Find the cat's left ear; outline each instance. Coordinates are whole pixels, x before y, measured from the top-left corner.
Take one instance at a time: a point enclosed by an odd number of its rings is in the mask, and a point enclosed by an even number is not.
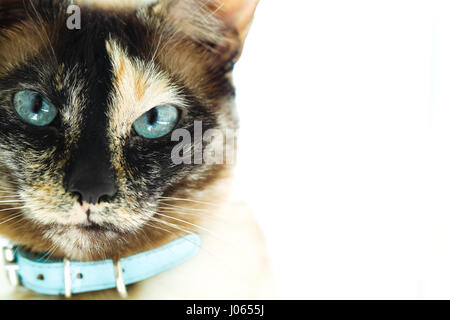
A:
[[[170,24],[181,34],[198,42],[212,46],[221,56],[225,60],[232,57],[236,61],[240,54],[251,24],[255,10],[259,0],[161,0],[160,12],[165,15]]]

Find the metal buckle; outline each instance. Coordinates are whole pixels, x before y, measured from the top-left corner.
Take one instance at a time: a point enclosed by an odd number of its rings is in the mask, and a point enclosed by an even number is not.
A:
[[[5,270],[11,286],[16,287],[20,285],[20,280],[18,272],[19,268],[17,261],[15,252],[18,247],[0,237],[0,264]],[[116,283],[116,288],[119,294],[123,298],[127,298],[128,295],[123,275],[123,268],[120,260],[117,260],[114,264],[114,272]],[[64,258],[64,293],[66,298],[70,298],[72,295],[71,270],[70,265],[70,260]]]
[[[114,270],[116,282],[116,288],[121,298],[125,299],[129,296],[128,295],[126,287],[123,276],[123,270],[122,265],[120,259],[114,263]]]
[[[20,285],[18,270],[19,268],[17,263],[16,258],[15,252],[16,248],[12,243],[6,240],[4,241],[0,240],[0,259],[5,270],[7,275],[8,280],[12,287],[16,287]]]
[[[116,288],[120,296],[125,299],[128,295],[126,287],[123,276],[123,272],[122,265],[120,260],[114,263],[114,271],[116,283]],[[64,278],[65,298],[71,298],[72,294],[71,287],[71,277],[70,260],[64,258]]]
[[[64,258],[63,262],[64,264],[64,289],[65,297],[67,298],[71,298],[72,294],[71,285],[71,275],[70,264],[70,260]]]

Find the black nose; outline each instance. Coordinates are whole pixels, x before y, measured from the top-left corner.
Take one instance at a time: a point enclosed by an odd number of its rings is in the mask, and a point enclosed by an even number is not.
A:
[[[114,197],[117,192],[114,179],[114,176],[109,168],[87,168],[82,166],[78,166],[69,175],[67,182],[67,191],[73,194],[78,195],[80,203],[85,202],[96,204],[100,202],[109,202],[113,196]]]

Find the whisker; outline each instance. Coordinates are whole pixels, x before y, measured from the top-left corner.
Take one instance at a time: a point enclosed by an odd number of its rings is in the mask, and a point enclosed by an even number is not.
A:
[[[208,216],[209,213],[207,212],[197,212],[199,211],[193,212],[189,212],[188,208],[184,211],[180,211],[184,209],[182,208],[167,207],[161,206],[163,207],[158,207],[158,211],[164,211],[182,214],[185,215],[197,216],[202,217]],[[213,214],[210,215],[213,216]]]
[[[166,207],[160,207],[159,206],[158,211],[169,213],[177,214],[185,216],[199,217],[203,219],[217,219],[221,221],[226,221],[226,217],[224,215],[220,215],[215,213],[199,212],[186,212],[176,208]]]
[[[54,244],[50,246],[49,250],[45,251],[47,252],[40,258],[44,259],[45,262],[48,262],[51,257],[56,250],[58,249],[58,245],[56,244]]]
[[[200,246],[200,244],[195,243],[198,247],[211,256],[216,259],[220,261],[222,264],[227,266],[227,268],[233,269],[233,267],[228,263],[230,262],[222,258],[214,253],[208,248],[207,248],[203,242]],[[190,231],[183,228],[179,226],[159,219],[155,219],[157,223],[158,222],[168,226],[174,228],[187,234],[191,234],[194,233]],[[174,232],[161,227],[153,226],[155,225],[149,225],[157,229],[161,230],[166,231],[172,234],[177,234]],[[195,242],[193,242],[189,240],[187,240],[193,243]]]
[[[200,212],[203,213],[208,213],[211,211],[207,211],[204,209],[192,208],[188,208],[174,205],[163,202],[160,202],[160,203],[169,208],[182,209],[186,211]]]
[[[22,216],[23,217],[19,217],[21,218],[15,221],[11,224],[10,223],[9,227],[13,227],[22,222],[26,219]]]
[[[216,207],[221,207],[219,206],[221,205],[210,202],[196,200],[187,198],[171,197],[160,196],[159,198],[167,200],[182,201],[191,202],[195,203],[208,205]]]
[[[15,214],[17,215],[13,215],[13,216],[1,221],[0,224],[0,225],[8,222],[18,218],[21,217],[21,214]]]
[[[158,206],[158,209],[167,209],[178,210],[182,210],[185,212],[190,212],[194,214],[209,214],[210,212],[211,211],[206,211],[201,209],[189,208],[182,207],[162,202],[161,201],[162,206]]]
[[[3,209],[0,209],[0,212],[15,210],[24,209],[26,208],[26,206],[22,206],[20,207],[15,207]]]
[[[150,65],[153,65],[154,61],[155,58],[159,50],[159,49],[163,35],[163,34],[161,31],[160,35],[156,48],[154,51],[154,53],[151,60]]]
[[[226,215],[220,214],[216,212],[205,209],[191,208],[184,207],[168,204],[163,202],[159,202],[165,206],[161,206],[157,208],[160,209],[164,209],[168,210],[171,209],[174,211],[178,210],[182,210],[181,212],[185,213],[190,212],[194,215],[195,214],[206,216],[215,216],[223,218],[226,218]]]
[[[219,236],[215,234],[215,233],[208,229],[193,223],[186,221],[182,219],[177,218],[167,215],[157,212],[156,214],[167,218],[172,219],[179,222],[184,223],[199,229],[206,232],[215,238],[227,244],[232,244],[227,241],[223,239]],[[164,221],[162,220],[160,219],[160,221]]]
[[[25,202],[25,200],[0,200],[0,203],[14,203],[21,202]]]
[[[40,26],[39,26],[41,30],[38,30],[38,28],[36,28],[36,32],[37,30],[39,36],[44,43],[46,40],[50,48],[53,55],[53,59],[57,60],[56,59],[56,54],[45,26],[44,21],[42,17],[39,13],[34,4],[31,0],[30,4],[33,10],[36,15],[36,17]],[[41,34],[45,34],[44,35],[46,39],[43,38]],[[28,15],[32,20],[32,18],[29,13]]]
[[[0,193],[12,192],[16,192],[17,190],[13,188],[9,188],[4,186],[0,186]]]
[[[145,224],[148,225],[156,229],[157,229],[175,234],[175,233],[165,228],[158,226],[154,224],[150,223],[150,221],[149,221]],[[187,232],[187,234],[194,234],[191,232]],[[161,221],[155,220],[155,222],[159,222]]]

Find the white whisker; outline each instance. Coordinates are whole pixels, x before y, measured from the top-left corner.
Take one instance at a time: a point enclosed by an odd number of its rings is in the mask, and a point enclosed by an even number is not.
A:
[[[3,203],[14,203],[21,202],[25,202],[25,200],[0,200],[0,204]]]
[[[195,212],[206,213],[208,214],[211,211],[204,210],[206,209],[192,208],[188,208],[174,205],[163,202],[160,202],[160,203],[169,208],[181,209],[187,211]],[[162,205],[161,208],[163,207]]]
[[[186,221],[182,219],[177,218],[157,212],[156,214],[167,218],[172,219],[179,222],[184,223],[199,229],[206,232],[215,238],[227,244],[231,244],[230,242],[223,239],[219,236],[215,234],[215,233],[208,229],[193,223]],[[160,221],[164,221],[162,220],[160,219]]]
[[[0,225],[8,222],[18,218],[22,215],[20,214],[15,214],[17,215],[13,215],[13,216],[1,221],[0,224]]]
[[[20,207],[15,207],[3,209],[0,209],[0,212],[15,210],[23,209],[27,207],[26,206],[22,206]]]
[[[225,260],[219,256],[214,253],[202,243],[201,245],[194,243],[205,252],[214,258],[220,261],[229,268],[232,270],[233,266],[229,264],[229,261]],[[183,228],[179,226],[160,219],[154,218],[153,220],[155,221],[176,229],[177,230],[181,231],[187,234],[191,234],[194,233],[190,231]],[[150,226],[161,230],[166,231],[172,234],[177,234],[174,232],[161,227],[155,226],[153,224],[149,224]],[[189,241],[193,243],[195,242]]]
[[[164,199],[178,201],[194,202],[195,203],[209,205],[217,207],[221,207],[217,204],[216,204],[209,202],[202,201],[191,199],[185,198],[169,197],[161,196],[158,198]]]

